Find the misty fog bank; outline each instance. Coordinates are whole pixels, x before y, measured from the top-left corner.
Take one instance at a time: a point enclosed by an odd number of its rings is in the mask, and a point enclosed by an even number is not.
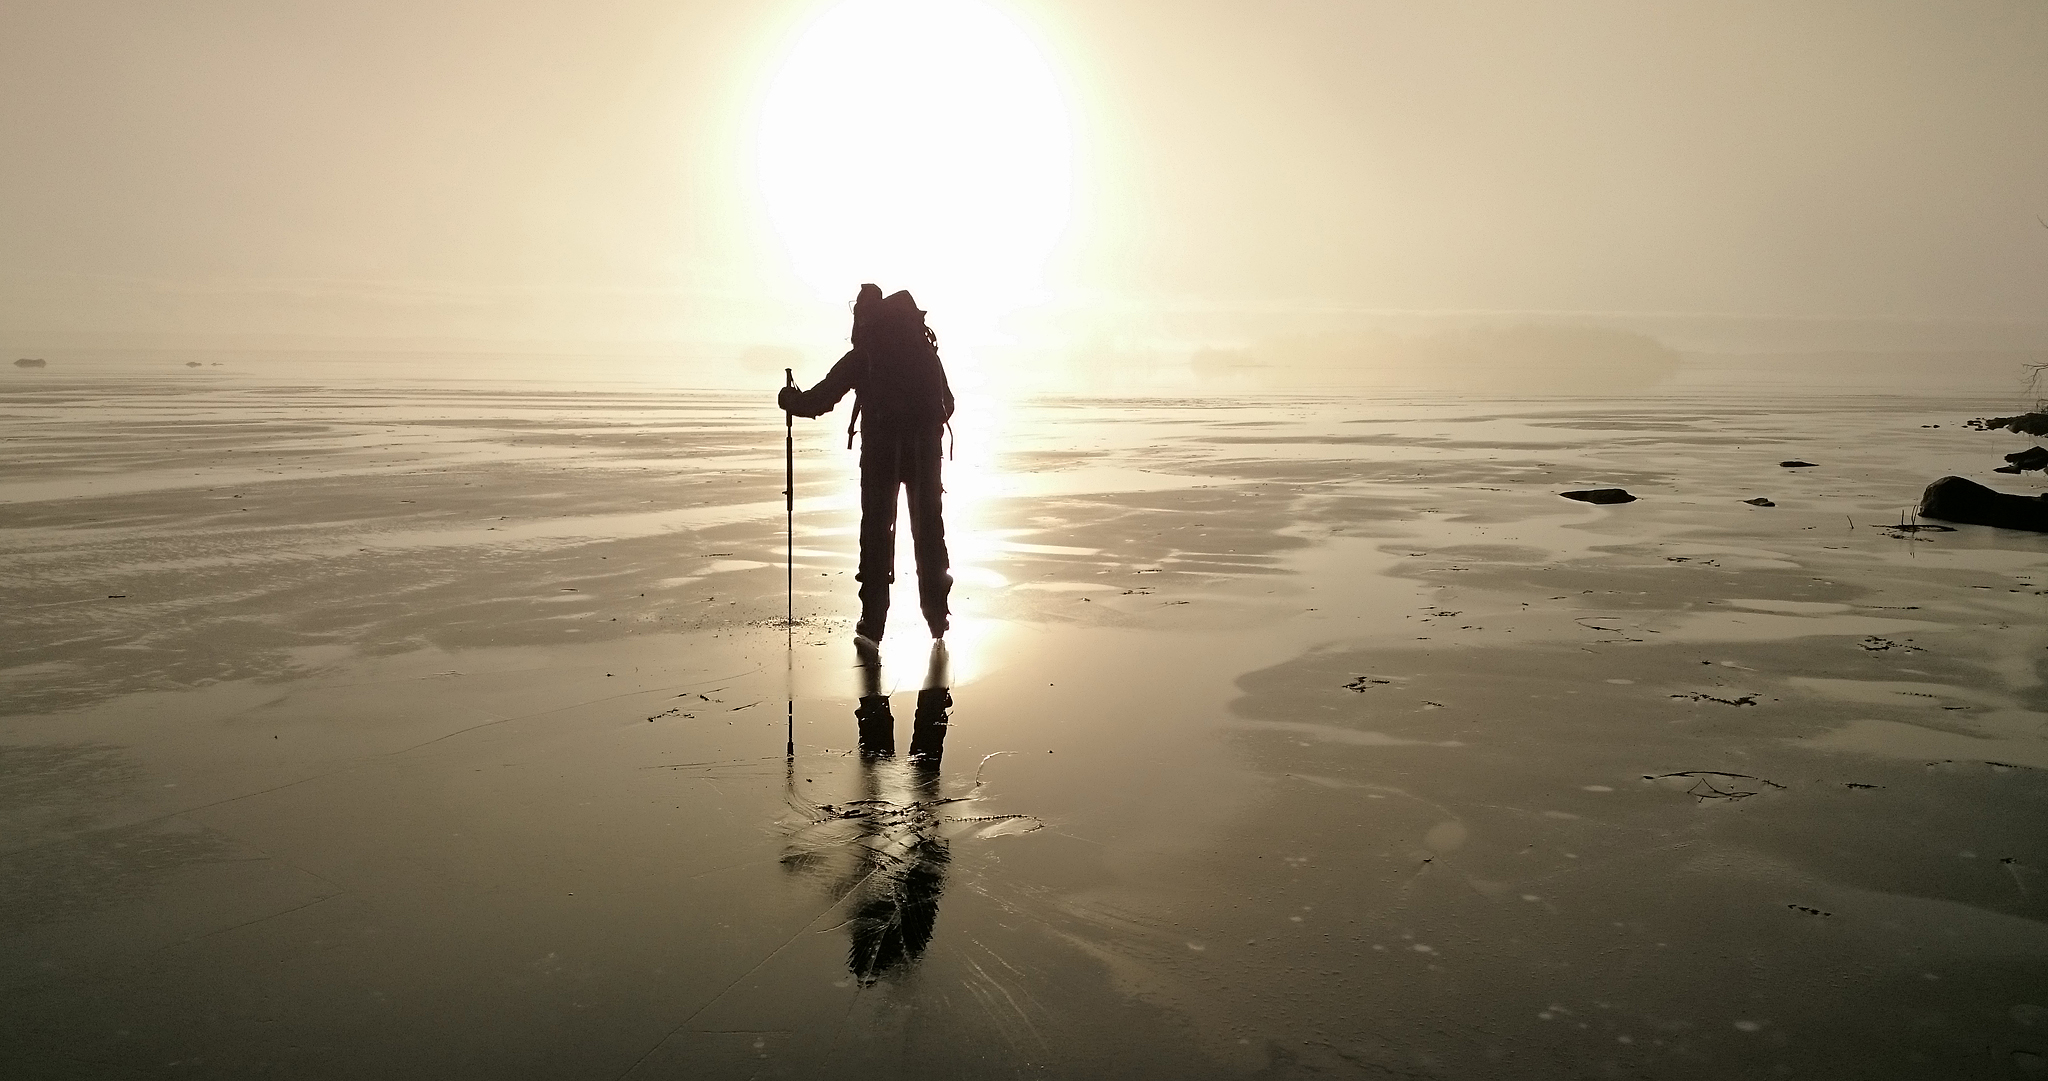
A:
[[[1016,351],[946,354],[952,381],[964,400],[1038,394],[1191,396],[1315,392],[1493,397],[1595,397],[1670,394],[1897,394],[1977,397],[2018,407],[2035,401],[2030,366],[2048,361],[2048,352],[1987,350],[1837,351],[1748,353],[1680,351],[1639,333],[1609,329],[1523,326],[1406,336],[1389,333],[1293,336],[1235,347],[1077,349],[1050,354]],[[681,389],[759,390],[767,401],[789,367],[805,385],[818,381],[844,345],[805,350],[781,346],[689,351],[652,347],[632,353],[592,348],[517,351],[431,347],[368,349],[47,349],[20,354],[48,359],[46,368],[0,368],[13,387],[75,379],[134,378],[359,384],[394,390],[417,384],[544,384],[558,389],[653,384]]]

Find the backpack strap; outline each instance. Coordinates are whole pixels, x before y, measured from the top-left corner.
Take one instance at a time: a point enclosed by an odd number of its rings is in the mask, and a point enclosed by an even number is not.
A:
[[[855,382],[853,404],[851,410],[847,431],[847,449],[853,449],[858,422],[862,411],[860,387],[866,383],[866,377],[872,366],[864,350],[861,354],[861,377]]]

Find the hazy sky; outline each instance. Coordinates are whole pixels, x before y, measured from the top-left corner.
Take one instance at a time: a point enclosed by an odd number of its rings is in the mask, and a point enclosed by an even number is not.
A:
[[[2038,2],[1610,3],[1132,0],[988,0],[1037,44],[1066,100],[1074,145],[1070,219],[1044,272],[1054,307],[1031,325],[1321,310],[1636,312],[2026,322],[2048,313],[2048,6]],[[763,102],[798,34],[833,1],[578,0],[7,0],[0,26],[0,347],[85,334],[419,336],[576,341],[789,341],[832,312],[803,284],[762,199],[755,154]],[[875,116],[945,147],[952,134],[915,109]]]

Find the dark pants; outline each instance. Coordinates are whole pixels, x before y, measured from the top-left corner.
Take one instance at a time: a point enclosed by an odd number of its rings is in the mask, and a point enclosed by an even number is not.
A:
[[[864,623],[870,623],[878,633],[886,616],[894,576],[896,528],[899,486],[907,493],[912,543],[919,584],[920,608],[928,621],[944,620],[949,614],[948,599],[952,582],[942,518],[941,456],[940,432],[936,429],[928,433],[893,433],[871,430],[864,433],[861,457],[861,496],[862,512],[858,576]]]

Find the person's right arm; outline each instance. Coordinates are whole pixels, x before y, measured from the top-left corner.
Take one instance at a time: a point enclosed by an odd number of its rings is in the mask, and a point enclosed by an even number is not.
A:
[[[803,417],[816,417],[831,411],[845,394],[854,388],[863,363],[857,350],[850,350],[832,368],[820,383],[808,390],[799,390],[793,387],[783,387],[778,396],[778,407]]]

